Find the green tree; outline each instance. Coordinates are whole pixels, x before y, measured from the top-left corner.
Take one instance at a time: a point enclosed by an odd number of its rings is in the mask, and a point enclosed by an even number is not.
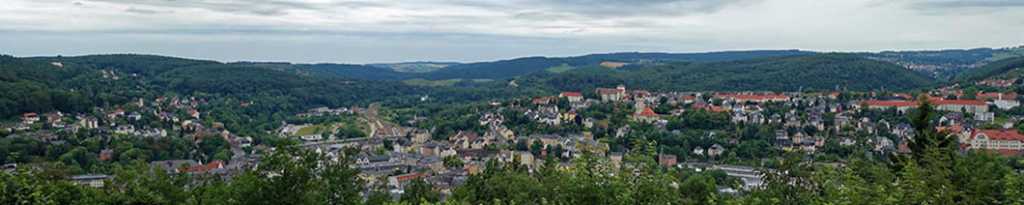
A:
[[[425,202],[430,203],[438,202],[440,198],[439,193],[433,190],[433,186],[421,179],[417,179],[412,181],[404,187],[404,192],[401,196],[399,201],[412,204],[421,204]]]

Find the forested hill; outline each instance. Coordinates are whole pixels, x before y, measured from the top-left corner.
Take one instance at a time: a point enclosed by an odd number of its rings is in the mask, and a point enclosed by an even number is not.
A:
[[[1024,68],[1024,57],[1012,57],[989,63],[984,66],[966,71],[958,75],[955,80],[959,82],[968,81],[974,81],[981,80],[1005,73],[1020,68]]]
[[[703,63],[748,60],[768,58],[805,56],[819,54],[816,52],[793,50],[753,50],[749,51],[732,51],[697,53],[624,52],[620,53],[593,54],[567,57],[546,57],[538,56],[486,62],[464,63],[451,63],[418,62],[361,65],[345,64],[288,64],[293,67],[305,68],[313,73],[368,80],[398,80],[421,79],[432,80],[467,79],[507,79],[540,72],[559,72],[611,63],[611,65],[640,66],[649,66],[670,63],[686,62]],[[992,62],[1008,58],[1024,56],[1024,47],[998,48],[955,49],[928,51],[896,51],[847,53],[870,59],[893,63],[905,68],[926,74],[940,80],[949,80],[963,72],[969,72]]]
[[[545,71],[556,67],[568,69],[599,65],[603,62],[612,62],[637,65],[649,65],[668,62],[711,62],[787,56],[809,55],[813,52],[793,50],[756,50],[754,51],[732,51],[701,53],[643,53],[637,52],[598,54],[570,57],[527,57],[487,62],[465,63],[428,63],[430,62],[362,65],[344,64],[288,64],[295,68],[301,68],[313,73],[368,80],[397,80],[420,79],[438,80],[453,79],[508,79],[528,74]],[[416,66],[422,67],[415,69],[407,69]]]
[[[277,111],[295,111],[314,106],[346,106],[359,103],[363,104],[383,100],[410,101],[421,93],[427,93],[426,88],[405,85],[397,82],[381,81],[370,81],[332,77],[328,78],[299,74],[289,70],[280,70],[245,64],[227,64],[218,62],[145,55],[99,55],[95,56],[17,58],[0,55],[0,116],[7,117],[26,112],[44,112],[54,110],[69,112],[91,112],[93,107],[101,107],[117,105],[142,97],[149,99],[157,96],[172,95],[206,96],[258,102],[254,108]]]
[[[887,51],[875,53],[855,53],[869,58],[888,62],[892,62],[913,70],[928,74],[942,80],[955,80],[958,75],[978,69],[986,64],[1008,58],[1024,56],[1024,47],[1009,47],[996,49],[990,48],[960,49],[952,49],[928,51]]]
[[[925,75],[905,69],[895,64],[873,60],[850,54],[820,54],[808,56],[784,57],[738,61],[701,63],[676,63],[665,65],[626,68],[616,70],[597,67],[576,70],[556,75],[540,74],[520,78],[520,85],[547,87],[569,90],[580,90],[589,91],[598,86],[612,86],[619,84],[648,89],[667,91],[706,91],[710,90],[737,91],[751,90],[762,91],[833,90],[837,88],[862,91],[879,89],[896,90],[907,90],[927,87],[937,84],[935,80]]]
[[[622,84],[637,88],[655,90],[751,90],[782,91],[847,89],[852,90],[904,90],[922,88],[937,84],[934,79],[890,63],[872,60],[851,54],[821,54],[805,55],[798,51],[778,51],[758,54],[753,53],[705,54],[687,57],[692,61],[656,61],[660,59],[681,59],[687,55],[638,53],[566,58],[527,58],[498,62],[452,65],[448,68],[426,73],[399,72],[376,66],[327,64],[251,63],[229,63],[145,55],[103,55],[72,57],[38,57],[32,58],[0,57],[0,116],[9,116],[25,112],[43,112],[53,110],[69,112],[85,112],[96,106],[116,105],[141,97],[150,98],[167,94],[212,95],[241,100],[274,102],[264,108],[282,111],[300,110],[313,106],[345,106],[370,102],[417,103],[418,96],[429,95],[436,101],[468,101],[510,97],[567,90],[591,90],[595,87]],[[408,85],[400,81],[416,75],[429,75],[440,79],[444,76],[468,79],[494,77],[502,80],[490,81],[465,81],[446,86],[435,87]],[[624,61],[639,59],[655,59],[656,63],[639,63],[616,68],[597,65],[610,59]],[[727,61],[721,60],[738,58],[742,59],[770,54],[790,56]],[[509,79],[517,79],[518,88],[506,86]],[[555,73],[548,66],[572,67]]]

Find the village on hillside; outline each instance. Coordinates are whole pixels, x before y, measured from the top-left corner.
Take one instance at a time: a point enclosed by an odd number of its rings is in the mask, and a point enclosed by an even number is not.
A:
[[[704,171],[721,171],[743,183],[733,186],[721,186],[719,192],[730,193],[759,186],[762,181],[758,158],[788,152],[804,153],[809,156],[826,157],[856,149],[866,149],[877,155],[910,152],[906,142],[916,135],[905,116],[926,101],[940,111],[937,129],[956,137],[961,151],[980,150],[1007,156],[1020,156],[1024,147],[1024,136],[1017,130],[1024,113],[1019,113],[1020,97],[1013,92],[986,92],[965,90],[955,85],[918,93],[882,92],[653,92],[621,86],[584,91],[565,91],[555,95],[489,102],[471,114],[473,120],[467,129],[443,130],[423,124],[424,117],[413,116],[399,122],[386,107],[374,103],[367,107],[317,108],[296,114],[269,133],[278,138],[298,141],[297,146],[333,157],[351,157],[368,187],[385,187],[397,198],[408,182],[423,179],[442,194],[448,194],[472,175],[482,172],[489,161],[515,163],[533,169],[554,159],[561,168],[572,168],[573,159],[585,155],[594,155],[618,166],[629,146],[628,140],[639,137],[653,139],[658,135],[686,136],[685,142],[661,140],[656,162],[665,168]],[[194,152],[178,155],[180,159],[151,160],[150,165],[168,173],[229,176],[259,165],[262,156],[275,150],[248,136],[239,136],[223,123],[206,120],[205,99],[193,97],[159,97],[152,99],[139,99],[132,103],[96,109],[91,113],[24,113],[19,121],[1,124],[7,136],[27,136],[49,145],[62,145],[84,133],[100,136],[99,141],[130,137],[153,139],[180,139],[201,150],[212,142],[221,143],[209,152]],[[130,151],[106,146],[95,153],[86,153],[99,161],[123,160],[134,155]],[[67,179],[89,186],[102,187],[111,176],[106,173],[91,173]],[[978,85],[999,89],[1014,84],[1010,81],[981,81]],[[5,170],[32,165],[6,164]],[[345,150],[357,150],[355,156],[345,156]],[[240,102],[237,106],[246,107],[258,102]]]

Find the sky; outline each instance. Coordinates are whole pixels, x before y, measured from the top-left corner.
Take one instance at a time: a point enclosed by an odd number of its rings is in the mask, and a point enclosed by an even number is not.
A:
[[[0,5],[0,54],[20,56],[41,56],[125,53],[153,54],[225,61],[267,61],[353,63],[424,61],[476,62],[531,56],[567,56],[613,52],[694,52],[766,49],[796,49],[818,51],[856,51],[919,50],[988,47],[1024,46],[1024,0],[406,0],[402,1],[386,0],[4,0]]]

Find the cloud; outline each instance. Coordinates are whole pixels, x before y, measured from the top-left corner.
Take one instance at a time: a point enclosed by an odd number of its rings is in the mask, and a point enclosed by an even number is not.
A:
[[[14,53],[82,53],[110,51],[153,52],[198,57],[208,56],[219,59],[257,60],[261,59],[311,61],[318,59],[360,62],[414,60],[486,60],[509,57],[540,55],[567,55],[614,51],[700,51],[756,49],[866,50],[911,48],[918,49],[1018,45],[1024,12],[1010,12],[1024,4],[1018,1],[976,0],[850,0],[832,1],[810,0],[71,0],[6,0],[0,10],[0,39],[19,39],[0,43]],[[301,46],[317,47],[316,54],[301,51]],[[121,39],[131,39],[130,43],[119,43]],[[272,58],[277,54],[287,59]]]
[[[1024,7],[1024,1],[1016,0],[935,0],[931,1],[924,1],[916,2],[914,5],[921,9],[934,8],[946,9],[969,8],[998,8],[1009,9],[1015,7]]]
[[[259,0],[252,0],[242,1],[238,0],[222,1],[194,1],[172,0],[90,0],[96,2],[125,5],[154,7],[172,9],[203,9],[220,12],[273,16],[285,15],[290,10],[301,10],[316,9],[315,4],[306,3],[297,1]]]
[[[129,7],[131,8],[125,9],[126,12],[138,14],[143,14],[148,15],[152,14],[165,13],[170,13],[173,11],[160,11],[148,9],[142,9],[133,7]]]
[[[750,0],[554,0],[544,1],[542,0],[534,3],[548,2],[548,6],[555,10],[570,12],[587,16],[600,17],[644,16],[647,15],[683,15],[715,12],[728,6],[743,3],[755,2]]]

